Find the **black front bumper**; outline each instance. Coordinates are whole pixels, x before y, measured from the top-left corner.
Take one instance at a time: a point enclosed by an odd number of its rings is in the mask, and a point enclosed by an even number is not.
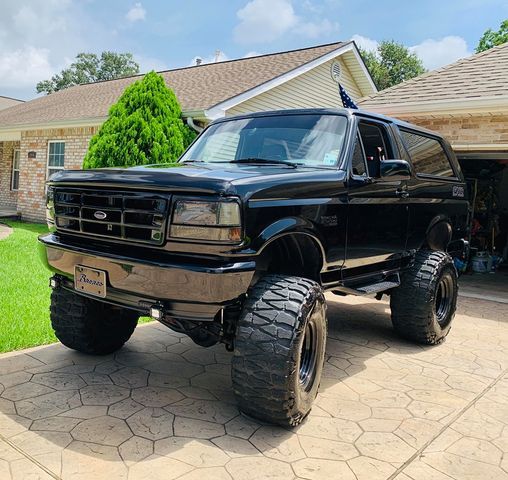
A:
[[[81,265],[107,272],[107,293],[105,298],[98,300],[134,309],[143,314],[148,314],[150,307],[156,305],[162,308],[168,316],[180,319],[197,320],[213,320],[222,307],[235,303],[247,292],[255,272],[255,262],[249,261],[209,265],[190,263],[183,263],[172,260],[157,261],[130,257],[74,245],[63,241],[58,234],[50,233],[39,237],[42,258],[50,270],[56,273],[63,288],[73,289],[74,285],[73,277],[75,265]]]

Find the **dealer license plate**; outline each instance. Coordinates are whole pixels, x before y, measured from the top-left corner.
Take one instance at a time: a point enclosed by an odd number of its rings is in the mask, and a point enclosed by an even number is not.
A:
[[[106,272],[104,271],[78,265],[76,265],[74,275],[74,286],[76,290],[87,294],[103,298],[106,297]]]

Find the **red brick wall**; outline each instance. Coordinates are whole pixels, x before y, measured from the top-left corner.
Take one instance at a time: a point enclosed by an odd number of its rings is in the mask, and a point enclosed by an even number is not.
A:
[[[10,141],[0,142],[0,207],[16,208],[17,204],[17,192],[11,190],[12,166],[14,150],[20,146],[20,142]]]
[[[45,184],[47,172],[48,141],[65,141],[65,169],[81,169],[83,158],[88,148],[89,141],[98,127],[75,127],[77,128],[35,130],[22,132],[21,144],[20,175],[20,186],[18,194],[18,209],[23,219],[43,222],[45,218]],[[27,154],[31,151],[36,152],[36,159],[29,159]]]

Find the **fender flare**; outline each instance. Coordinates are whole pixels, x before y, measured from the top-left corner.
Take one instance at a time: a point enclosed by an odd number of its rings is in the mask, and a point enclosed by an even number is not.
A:
[[[270,244],[283,237],[295,235],[304,235],[310,238],[317,247],[321,257],[322,265],[326,260],[325,249],[320,235],[316,232],[312,223],[308,220],[297,217],[286,217],[276,221],[264,228],[256,238],[252,242],[250,247],[255,255],[260,255]]]
[[[424,244],[425,244],[433,250],[438,250],[445,251],[452,238],[453,230],[450,219],[446,215],[440,214],[433,218],[427,227]]]

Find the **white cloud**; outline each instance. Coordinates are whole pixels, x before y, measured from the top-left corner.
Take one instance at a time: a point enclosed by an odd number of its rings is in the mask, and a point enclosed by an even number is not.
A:
[[[141,3],[135,3],[133,7],[128,11],[125,17],[129,22],[133,23],[137,21],[145,20],[146,15],[146,11],[143,7]]]
[[[468,48],[466,41],[462,37],[456,36],[447,36],[439,40],[431,39],[425,40],[417,45],[410,47],[410,51],[418,55],[422,60],[425,68],[432,70],[454,62],[457,60],[471,55],[472,53]]]
[[[328,35],[334,32],[338,31],[339,27],[338,23],[329,21],[327,18],[319,22],[303,22],[298,26],[299,32],[310,38],[319,38],[317,37]]]
[[[234,36],[235,40],[241,43],[260,43],[273,41],[278,38],[291,28],[295,27],[298,22],[298,18],[290,1],[286,0],[252,0],[237,12],[237,17],[241,20],[234,30]]]
[[[297,15],[295,11],[291,0],[251,0],[244,7],[237,11],[237,16],[240,21],[233,31],[235,41],[244,44],[267,43],[275,40],[288,33],[299,34],[311,38],[315,38],[338,31],[338,24],[327,19],[310,21]],[[312,4],[308,2],[306,8],[308,11]]]
[[[376,51],[378,46],[378,42],[377,41],[367,37],[362,36],[358,34],[356,34],[351,37],[351,40],[355,41],[356,45],[360,48],[367,51],[371,52],[375,52]]]
[[[8,88],[19,88],[33,86],[39,81],[50,77],[55,72],[49,60],[49,50],[47,49],[28,46],[20,49],[0,53],[0,86]]]
[[[447,36],[441,39],[427,39],[416,45],[409,47],[409,51],[416,54],[422,61],[426,69],[432,70],[454,62],[459,59],[469,56],[473,53],[468,49],[466,41],[462,37],[456,36]],[[356,34],[351,37],[360,48],[368,51],[375,52],[379,43],[377,41],[370,38]]]
[[[47,79],[64,67],[68,58],[72,58],[84,47],[85,43],[82,36],[83,29],[88,27],[87,18],[81,15],[81,7],[75,5],[69,0],[49,0],[42,2],[35,0],[27,0],[23,2],[16,0],[2,0],[2,13],[0,17],[0,93],[23,98],[29,98],[36,95],[35,86],[38,81]],[[93,26],[90,30],[94,33]]]
[[[158,71],[168,70],[169,66],[163,61],[157,58],[153,57],[149,57],[142,55],[138,54],[134,54],[134,58],[136,62],[140,65],[140,73],[146,73],[153,70]]]

